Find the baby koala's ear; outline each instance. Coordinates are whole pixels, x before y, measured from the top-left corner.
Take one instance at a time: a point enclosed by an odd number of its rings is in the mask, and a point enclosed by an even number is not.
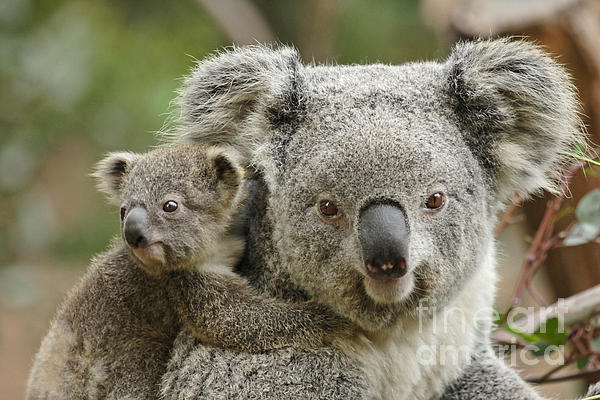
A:
[[[240,191],[244,177],[244,170],[239,163],[235,154],[224,149],[210,149],[208,157],[212,167],[216,174],[217,182],[217,186],[223,191],[226,198],[230,201],[236,197]]]
[[[134,164],[139,157],[139,154],[128,152],[117,152],[109,154],[95,166],[92,176],[97,180],[97,188],[108,197],[109,201],[119,204],[121,202],[122,186],[123,180]]]

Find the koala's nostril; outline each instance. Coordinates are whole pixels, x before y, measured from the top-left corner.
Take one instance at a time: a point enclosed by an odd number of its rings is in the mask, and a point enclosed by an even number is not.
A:
[[[132,247],[141,247],[146,246],[149,242],[149,231],[148,227],[147,214],[146,210],[140,207],[136,207],[130,211],[125,220],[124,224],[123,231],[127,244]]]
[[[389,263],[381,265],[379,265],[370,261],[366,262],[367,273],[370,277],[374,279],[383,281],[388,280],[399,278],[405,275],[407,271],[406,262],[404,258],[393,264]]]
[[[361,212],[359,223],[359,238],[361,245],[367,274],[374,279],[381,280],[387,280],[399,278],[407,273],[407,267],[409,235],[404,214],[399,207],[389,204],[373,204]]]
[[[128,243],[133,247],[142,247],[146,245],[147,243],[147,238],[142,234],[134,235],[136,234],[132,235],[129,235],[127,238]]]

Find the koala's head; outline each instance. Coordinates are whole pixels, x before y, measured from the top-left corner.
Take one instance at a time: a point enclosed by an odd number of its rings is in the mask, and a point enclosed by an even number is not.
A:
[[[201,61],[187,80],[179,97],[182,109],[181,134],[189,140],[236,147],[264,178],[269,190],[269,204],[276,248],[291,278],[298,287],[368,329],[378,329],[396,322],[402,315],[413,312],[421,298],[442,306],[461,290],[477,268],[485,268],[492,244],[492,233],[498,211],[514,191],[524,196],[545,189],[555,189],[564,160],[564,153],[580,136],[576,97],[565,71],[535,46],[522,41],[497,40],[458,44],[444,63],[418,63],[402,65],[334,66],[302,65],[294,49],[241,48]]]
[[[98,178],[100,190],[107,194],[112,201],[120,205],[121,235],[128,249],[148,273],[156,275],[165,271],[183,268],[202,261],[215,248],[214,243],[221,239],[239,199],[243,171],[228,153],[215,149],[207,149],[197,145],[181,145],[159,148],[144,154],[126,153],[111,153],[97,165],[94,175]]]

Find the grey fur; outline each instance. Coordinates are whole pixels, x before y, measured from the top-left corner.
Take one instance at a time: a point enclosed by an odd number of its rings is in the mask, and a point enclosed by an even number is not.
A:
[[[496,274],[493,229],[499,212],[513,190],[525,195],[545,189],[554,190],[568,151],[581,136],[577,99],[565,71],[536,46],[526,42],[503,39],[458,44],[444,63],[424,62],[401,65],[331,66],[302,64],[294,49],[257,46],[231,49],[200,62],[186,80],[179,99],[181,113],[175,138],[236,148],[250,169],[256,189],[251,199],[246,255],[238,270],[258,289],[276,297],[297,301],[310,298],[328,306],[366,331],[360,340],[341,340],[329,349],[316,350],[307,358],[301,350],[275,351],[259,358],[180,341],[163,383],[165,398],[218,398],[232,386],[247,398],[311,398],[354,398],[425,399],[439,397],[474,398],[536,399],[537,395],[512,371],[490,355],[488,340],[491,314],[462,329],[451,324],[447,332],[438,332],[429,319],[455,308],[470,314],[493,304]],[[401,206],[407,220],[410,237],[411,291],[390,293],[366,278],[356,231],[361,208],[381,201]],[[443,345],[462,349],[476,364],[461,361],[424,366],[417,357],[417,349]],[[341,375],[362,392],[316,394],[286,385],[290,380],[303,382],[307,387],[335,382]],[[318,214],[317,205],[322,198],[335,200],[344,214],[340,224],[327,224]],[[449,201],[437,214],[424,212],[423,203],[433,191],[443,191]],[[419,300],[426,303],[424,327],[417,329]],[[492,387],[503,396],[494,397]]]
[[[455,98],[453,102],[456,112],[466,131],[474,132],[466,140],[483,165],[494,171],[493,183],[505,197],[514,191],[524,196],[541,189],[556,191],[561,177],[562,167],[570,159],[563,151],[572,150],[574,138],[582,135],[583,127],[578,116],[579,107],[574,88],[565,70],[561,68],[548,56],[539,49],[521,42],[511,42],[507,38],[495,41],[482,41],[475,45],[468,43],[458,43],[446,64],[450,67],[450,80],[449,91]]]
[[[132,210],[140,207],[147,211],[148,242],[157,244],[143,248],[131,247],[124,241],[115,241],[110,250],[95,259],[86,275],[72,291],[56,315],[37,355],[28,383],[27,399],[155,399],[158,394],[160,377],[164,373],[176,335],[183,327],[204,343],[247,352],[258,352],[291,346],[303,349],[322,346],[329,341],[353,333],[342,319],[334,316],[323,306],[311,302],[289,303],[261,297],[253,293],[246,280],[232,273],[232,267],[241,257],[244,241],[230,227],[243,195],[243,171],[229,153],[196,145],[181,145],[161,148],[146,154],[113,153],[99,163],[96,173],[102,190],[122,206],[122,233]],[[163,211],[163,204],[174,199],[179,205],[170,213]]]
[[[592,385],[588,388],[588,392],[586,393],[586,397],[590,397],[598,395],[600,395],[600,381]]]
[[[365,398],[366,384],[360,370],[352,365],[350,359],[331,349],[305,350],[290,348],[279,350],[275,355],[271,352],[259,354],[239,353],[232,357],[230,351],[203,346],[198,343],[189,332],[184,330],[177,338],[169,365],[169,372],[163,377],[162,392],[164,399],[263,399],[357,399]]]
[[[448,387],[440,400],[465,400],[514,399],[542,399],[531,387],[524,385],[518,374],[495,356],[487,351],[483,351],[475,356],[470,365],[463,371],[461,376]]]

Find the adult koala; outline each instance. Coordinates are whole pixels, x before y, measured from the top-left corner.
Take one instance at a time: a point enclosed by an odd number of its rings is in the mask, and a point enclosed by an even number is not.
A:
[[[475,398],[532,399],[539,397],[492,353],[488,341],[496,278],[493,231],[499,211],[513,191],[525,196],[543,189],[555,189],[563,161],[562,151],[570,148],[580,136],[577,100],[565,71],[538,48],[526,42],[502,39],[458,44],[444,63],[424,62],[393,66],[384,65],[348,66],[303,65],[293,48],[244,47],[232,50],[201,61],[186,80],[180,96],[181,114],[179,138],[235,147],[254,171],[249,209],[246,255],[238,270],[260,291],[291,300],[312,298],[351,320],[364,332],[355,339],[342,339],[332,347],[314,351],[284,350],[252,356],[203,346],[184,332],[180,335],[162,389],[166,398],[369,398],[384,399]]]

